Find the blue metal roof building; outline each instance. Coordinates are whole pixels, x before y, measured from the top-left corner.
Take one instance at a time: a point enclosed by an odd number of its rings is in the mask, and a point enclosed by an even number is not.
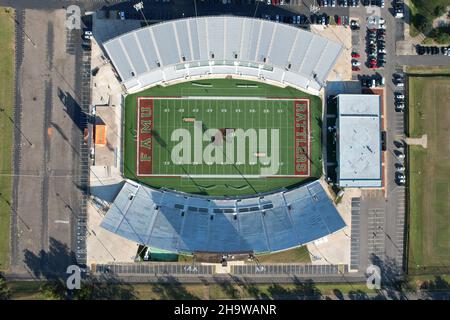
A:
[[[267,195],[240,199],[214,199],[200,196],[184,194],[166,190],[155,190],[131,181],[127,181],[112,204],[101,224],[102,227],[116,234],[141,244],[174,252],[191,253],[196,252],[213,252],[226,253],[249,252],[259,253],[279,251],[303,245],[333,233],[343,228],[345,224],[328,195],[318,181],[313,182],[292,190],[287,190]]]

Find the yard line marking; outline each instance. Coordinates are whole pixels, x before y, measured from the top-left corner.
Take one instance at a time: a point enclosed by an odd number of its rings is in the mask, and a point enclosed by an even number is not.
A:
[[[69,224],[69,221],[67,220],[54,220],[54,223],[63,224]]]

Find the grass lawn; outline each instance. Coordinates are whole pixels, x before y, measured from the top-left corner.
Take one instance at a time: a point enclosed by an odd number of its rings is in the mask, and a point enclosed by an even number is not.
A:
[[[292,249],[275,253],[262,255],[257,255],[258,261],[261,263],[309,263],[311,262],[309,254],[305,245],[301,247]]]
[[[15,46],[14,20],[10,16],[14,14],[13,10],[0,7],[0,49],[0,75],[0,108],[5,111],[0,112],[0,130],[1,134],[0,153],[0,219],[0,270],[6,270],[9,268],[10,246],[10,207],[12,191],[12,177],[7,175],[12,174],[12,156],[13,134],[13,125],[9,117],[13,117],[14,98]]]
[[[14,281],[7,284],[11,294],[11,299],[16,300],[45,300],[46,298],[41,294],[40,289],[42,282],[26,281]]]
[[[124,158],[124,171],[126,177],[157,188],[164,187],[192,193],[212,195],[243,195],[269,191],[283,187],[296,185],[308,179],[320,177],[322,172],[321,155],[321,124],[322,110],[320,98],[305,93],[291,88],[281,88],[254,82],[228,79],[198,81],[179,84],[168,87],[157,87],[127,96],[125,105]],[[193,136],[193,124],[182,120],[186,118],[193,118],[203,122],[204,128],[227,129],[279,129],[281,170],[275,175],[294,175],[294,101],[258,99],[271,97],[291,99],[310,99],[311,134],[312,138],[310,156],[311,166],[310,177],[293,177],[281,178],[259,177],[261,165],[248,165],[248,153],[246,164],[210,165],[193,163],[180,165],[173,163],[171,156],[173,148],[177,143],[170,141],[173,130],[183,128]],[[152,155],[152,174],[174,174],[179,176],[163,177],[136,177],[136,167],[137,97],[158,97],[169,97],[165,99],[153,100]],[[168,99],[174,97],[204,97],[193,99]],[[270,130],[268,130],[268,151],[270,155]],[[207,97],[240,97],[234,98],[208,99]],[[203,148],[211,142],[204,141]],[[196,155],[192,154],[190,160]]]
[[[427,75],[434,74],[446,75],[446,74],[450,75],[450,68],[447,68],[439,66],[422,67],[418,66],[419,67],[407,67],[407,73],[412,74],[423,74]]]
[[[410,214],[409,237],[409,269],[412,274],[424,274],[432,272],[443,272],[450,270],[450,146],[449,142],[450,130],[450,77],[435,76],[431,77],[409,77],[409,137],[419,137],[423,134],[427,134],[428,140],[428,148],[424,149],[419,146],[411,146],[409,154],[409,198]]]
[[[345,295],[353,293],[376,293],[376,291],[367,289],[367,285],[358,283],[352,284],[314,284],[303,286],[295,284],[283,284],[279,285],[265,284],[252,284],[242,285],[226,283],[224,284],[212,284],[208,285],[200,284],[135,284],[131,286],[136,299],[143,300],[206,300],[229,299],[277,299],[290,298],[294,299],[304,295],[311,296],[313,292],[325,295],[338,295],[337,293]],[[11,293],[11,299],[16,300],[43,300],[48,299],[40,293],[41,282],[30,282],[13,282],[7,283]]]

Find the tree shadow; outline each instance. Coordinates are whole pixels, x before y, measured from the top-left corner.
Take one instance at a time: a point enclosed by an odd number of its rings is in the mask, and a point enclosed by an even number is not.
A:
[[[371,263],[379,267],[380,268],[381,284],[381,289],[385,293],[385,297],[393,300],[402,299],[400,300],[406,299],[406,293],[415,291],[415,289],[411,286],[408,275],[404,272],[403,268],[399,265],[395,259],[388,257],[383,259],[376,255],[372,254],[370,258]]]
[[[222,282],[218,282],[218,284],[221,289],[225,294],[227,298],[236,299],[240,299],[241,297],[239,290],[238,290],[232,282],[228,281],[220,281]]]
[[[321,291],[317,287],[313,280],[310,279],[306,280],[301,280],[296,277],[294,279],[294,288],[284,287],[278,284],[272,284],[267,290],[274,299],[300,300],[319,300],[323,298]]]
[[[41,287],[41,292],[47,299],[55,299],[106,300],[135,299],[136,295],[132,286],[124,283],[113,276],[103,277],[85,276],[81,274],[82,280],[80,289],[71,290],[67,288],[66,280],[71,275],[67,273],[67,268],[72,265],[77,265],[75,253],[69,249],[67,245],[53,238],[49,238],[49,251],[41,251],[37,254],[25,249],[24,261],[32,274],[37,278],[45,281]]]
[[[348,292],[348,298],[351,300],[368,300],[370,299],[366,292],[365,292],[361,290],[352,290]]]
[[[440,276],[435,276],[433,280],[425,281],[421,284],[420,289],[424,293],[425,297],[434,300],[450,300],[450,284],[444,279]]]
[[[66,276],[66,270],[69,265],[76,265],[76,257],[74,252],[69,249],[67,245],[53,238],[50,238],[49,243],[49,251],[40,250],[38,254],[36,254],[28,250],[29,249],[24,250],[24,261],[27,266],[33,275],[37,278],[52,280],[61,278]]]
[[[89,278],[89,280],[83,282],[80,290],[76,290],[72,291],[73,293],[72,298],[76,300],[136,300],[137,296],[133,286],[127,283],[125,283],[114,278],[109,277],[107,278]]]
[[[65,108],[64,112],[65,111],[81,132],[83,132],[86,127],[86,124],[89,119],[89,117],[81,108],[80,104],[76,100],[69,92],[65,92],[58,87],[58,96],[60,100],[63,104]]]
[[[342,292],[338,289],[333,289],[333,293],[339,301],[340,300],[345,300],[345,298]]]
[[[231,275],[231,277],[235,283],[245,291],[252,298],[258,300],[268,300],[271,298],[265,293],[260,291],[260,289],[253,283],[245,281],[238,277]]]
[[[166,276],[164,277],[159,277],[157,283],[152,286],[153,292],[159,295],[160,299],[165,300],[199,300],[199,297],[189,292],[175,277],[171,276]]]

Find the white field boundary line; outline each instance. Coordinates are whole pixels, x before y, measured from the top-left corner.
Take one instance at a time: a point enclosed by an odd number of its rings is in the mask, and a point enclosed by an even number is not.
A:
[[[272,100],[277,101],[281,100],[288,101],[305,101],[309,99],[302,98],[295,98],[273,97],[257,97],[241,96],[243,97],[237,96],[181,96],[177,97],[171,96],[166,97],[160,96],[154,97],[139,97],[139,100],[254,100],[266,100],[270,101]]]
[[[194,178],[243,178],[241,177],[250,178],[300,178],[311,177],[308,175],[253,175],[245,175],[247,174],[239,175],[240,174],[235,175],[231,175],[223,174],[224,175],[216,174],[188,174],[190,175],[184,174],[149,174],[151,175],[146,174],[142,175],[142,174],[138,176],[141,177],[171,177]]]
[[[205,96],[182,96],[178,97],[170,96],[168,97],[138,97],[138,117],[137,125],[138,129],[137,133],[138,137],[137,142],[139,142],[139,126],[140,118],[139,109],[141,100],[242,100],[265,101],[277,101],[281,100],[286,101],[307,101],[308,119],[308,157],[310,160],[311,150],[311,134],[312,136],[310,121],[311,123],[310,104],[309,99],[300,98],[266,97],[251,97]],[[137,152],[136,167],[136,175],[139,177],[175,177],[206,178],[243,178],[241,177],[250,178],[303,178],[310,177],[311,171],[311,161],[308,161],[308,175],[266,175],[268,176],[260,175],[248,175],[244,174],[242,175],[230,175],[226,174],[222,175],[214,174],[160,174],[139,174],[139,151]]]

